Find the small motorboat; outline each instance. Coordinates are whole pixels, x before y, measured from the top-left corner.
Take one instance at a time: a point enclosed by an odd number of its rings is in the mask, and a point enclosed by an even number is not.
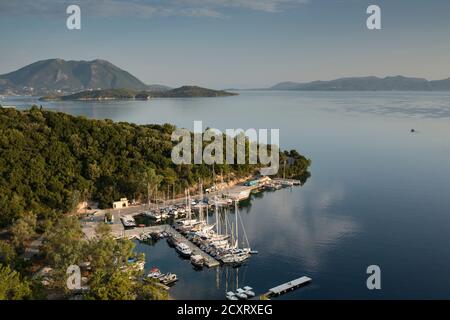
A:
[[[173,217],[177,217],[178,215],[178,210],[173,208],[169,211],[168,215],[169,215]]]
[[[162,275],[163,277],[163,275],[158,268],[152,268],[148,274],[147,275],[148,278],[155,279],[159,279]]]
[[[125,215],[120,218],[125,228],[126,227],[136,227],[136,223],[133,217],[129,215]]]
[[[150,238],[151,238],[149,234],[142,234],[138,236],[137,235],[137,239],[142,242],[148,241],[149,239]]]
[[[257,250],[253,250],[249,248],[244,248],[242,249],[238,249],[239,253],[245,253],[253,255],[254,254],[258,254],[258,251]]]
[[[235,293],[230,291],[231,292],[227,292],[226,295],[226,299],[228,300],[232,300],[234,301],[239,300],[237,296],[236,297]]]
[[[244,300],[248,299],[248,297],[244,290],[240,288],[238,289],[237,289],[235,294],[239,299]]]
[[[168,273],[159,278],[160,282],[165,285],[169,285],[175,283],[177,281],[178,281],[177,275],[172,273]]]
[[[255,294],[252,287],[246,286],[242,288],[244,289],[242,290],[244,290],[246,295],[249,297],[255,297]]]
[[[192,255],[190,259],[190,260],[192,264],[193,265],[198,268],[202,268],[204,264],[204,258],[200,255]]]
[[[161,219],[163,219],[164,220],[169,218],[169,214],[165,212],[162,212],[161,215]]]

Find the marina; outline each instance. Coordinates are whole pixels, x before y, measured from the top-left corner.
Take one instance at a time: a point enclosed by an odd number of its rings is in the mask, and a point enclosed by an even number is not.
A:
[[[276,190],[294,186],[294,181],[275,180],[265,177],[261,179],[253,179],[227,189],[222,189],[220,195],[213,186],[205,197],[203,193],[203,187],[200,183],[200,194],[191,197],[189,189],[185,191],[185,197],[176,201],[165,201],[163,205],[156,203],[144,210],[137,207],[130,207],[114,210],[114,214],[121,219],[111,220],[111,234],[116,238],[124,238],[136,240],[143,244],[151,244],[165,239],[168,247],[175,251],[180,259],[188,260],[190,265],[196,270],[230,267],[236,270],[236,278],[240,267],[245,266],[252,256],[259,252],[251,248],[246,229],[240,214],[239,202],[248,199],[254,190],[271,190],[265,188],[276,186]],[[151,267],[145,279],[155,281],[164,286],[171,286],[181,279],[174,273],[161,273],[157,267]],[[237,287],[238,279],[234,291],[228,291],[225,298],[229,300],[243,300],[255,298],[254,288],[247,286]],[[87,237],[93,236],[96,222],[86,222],[83,229]],[[117,220],[121,223],[113,223]]]
[[[218,317],[244,319],[249,316],[270,318],[284,312],[303,315],[306,300],[317,301],[445,300],[450,298],[450,196],[450,45],[447,40],[450,27],[450,0],[417,1],[195,0],[122,0],[88,1],[27,0],[1,2],[3,48],[0,73],[0,300],[109,301],[105,311],[197,319]],[[150,309],[124,308],[121,301],[145,301]],[[78,309],[86,317],[88,310]]]
[[[218,197],[209,194],[209,199],[203,197],[201,192],[199,200],[191,200],[190,191],[186,190],[184,204],[177,204],[170,207],[153,209],[144,213],[145,216],[157,221],[163,220],[162,215],[166,212],[166,218],[183,216],[183,219],[174,220],[171,227],[165,226],[165,233],[167,233],[167,242],[172,247],[184,258],[189,258],[194,266],[200,268],[204,265],[210,268],[222,264],[237,266],[246,262],[252,254],[256,254],[259,252],[251,249],[246,232],[239,213],[237,197],[233,202],[227,194],[226,206],[219,206]],[[245,184],[240,187],[260,187],[261,185],[257,179]],[[234,209],[234,221],[230,221],[227,212]],[[214,224],[209,219],[210,213],[209,209],[214,210]],[[264,177],[264,183],[271,180]],[[234,204],[234,208],[230,208],[230,204]],[[139,235],[141,239],[146,235]],[[219,213],[220,209],[226,212]],[[201,185],[200,190],[204,190]]]
[[[184,257],[188,258],[192,255],[200,256],[203,260],[206,267],[211,268],[219,266],[220,264],[217,260],[210,256],[206,253],[199,249],[196,245],[189,241],[181,234],[177,231],[170,225],[162,225],[158,226],[154,226],[131,230],[126,230],[122,236],[131,239],[143,240],[147,239],[149,234],[167,234],[166,238],[169,241],[176,241],[176,245],[172,242],[172,246],[176,248],[178,247],[177,251],[181,253]]]

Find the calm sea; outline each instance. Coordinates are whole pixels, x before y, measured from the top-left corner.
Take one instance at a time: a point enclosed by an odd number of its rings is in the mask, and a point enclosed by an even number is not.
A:
[[[311,177],[304,186],[256,195],[240,209],[252,248],[259,251],[246,265],[238,269],[228,268],[194,271],[188,261],[182,260],[163,240],[152,246],[139,244],[137,249],[146,252],[147,268],[157,266],[163,271],[176,273],[180,279],[170,292],[175,298],[198,299],[222,299],[226,290],[247,285],[262,293],[275,286],[303,275],[309,275],[314,281],[311,285],[283,296],[283,299],[361,298],[366,299],[391,298],[450,298],[450,93],[386,92],[265,92],[249,91],[235,97],[192,99],[163,99],[141,102],[80,103],[76,102],[43,103],[45,108],[100,119],[106,118],[143,124],[154,123],[170,123],[193,130],[193,120],[202,120],[205,128],[280,128],[280,145],[287,149],[295,148],[312,160]],[[366,267],[374,264],[381,267],[381,290],[369,291],[366,286]],[[14,98],[2,103],[23,108],[33,102],[33,98]]]

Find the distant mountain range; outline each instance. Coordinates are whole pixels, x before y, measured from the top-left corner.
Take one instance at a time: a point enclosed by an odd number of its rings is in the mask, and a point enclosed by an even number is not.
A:
[[[289,82],[282,82],[266,90],[287,90],[310,91],[450,91],[450,78],[442,80],[429,81],[422,78],[411,78],[399,76],[381,78],[372,76],[370,77],[356,77],[344,78],[328,81],[317,81],[305,83]]]
[[[5,95],[65,96],[86,91],[95,91],[115,89],[125,89],[135,92],[151,92],[154,98],[158,92],[160,97],[216,96],[231,95],[225,91],[218,91],[192,86],[186,86],[175,89],[160,85],[147,85],[131,74],[104,60],[82,61],[68,61],[60,59],[50,59],[36,62],[11,73],[0,75],[0,94]],[[370,76],[368,77],[350,77],[327,81],[316,81],[304,83],[292,82],[283,82],[263,90],[340,91],[450,91],[450,78],[442,80],[429,81],[422,78],[412,78],[399,76],[381,78]]]
[[[159,85],[147,85],[129,73],[104,60],[84,61],[67,61],[60,59],[50,59],[36,62],[11,73],[0,75],[0,94],[8,95],[17,94],[15,95],[28,94],[36,95],[57,94],[66,94],[78,92],[86,90],[109,89],[117,89],[122,88],[135,90],[164,91],[172,89],[168,87]]]

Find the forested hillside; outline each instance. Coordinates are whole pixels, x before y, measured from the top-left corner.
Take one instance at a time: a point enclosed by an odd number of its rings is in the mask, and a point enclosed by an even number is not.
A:
[[[127,123],[115,123],[109,120],[95,120],[42,110],[36,106],[25,112],[0,107],[0,225],[8,226],[25,212],[31,212],[39,218],[52,218],[56,215],[72,211],[78,203],[86,199],[91,199],[99,202],[100,207],[110,207],[113,201],[123,197],[145,201],[147,196],[147,183],[160,190],[159,197],[163,197],[162,190],[182,194],[185,187],[196,185],[201,178],[206,185],[212,181],[212,166],[204,165],[174,165],[171,159],[171,152],[174,144],[171,140],[171,134],[176,127],[169,125],[138,125]],[[225,165],[215,165],[216,175],[223,173],[225,179],[247,176],[256,172],[258,168],[256,165]],[[282,159],[288,155],[296,159],[287,170],[289,176],[299,176],[306,173],[310,162],[294,151],[282,155]]]

